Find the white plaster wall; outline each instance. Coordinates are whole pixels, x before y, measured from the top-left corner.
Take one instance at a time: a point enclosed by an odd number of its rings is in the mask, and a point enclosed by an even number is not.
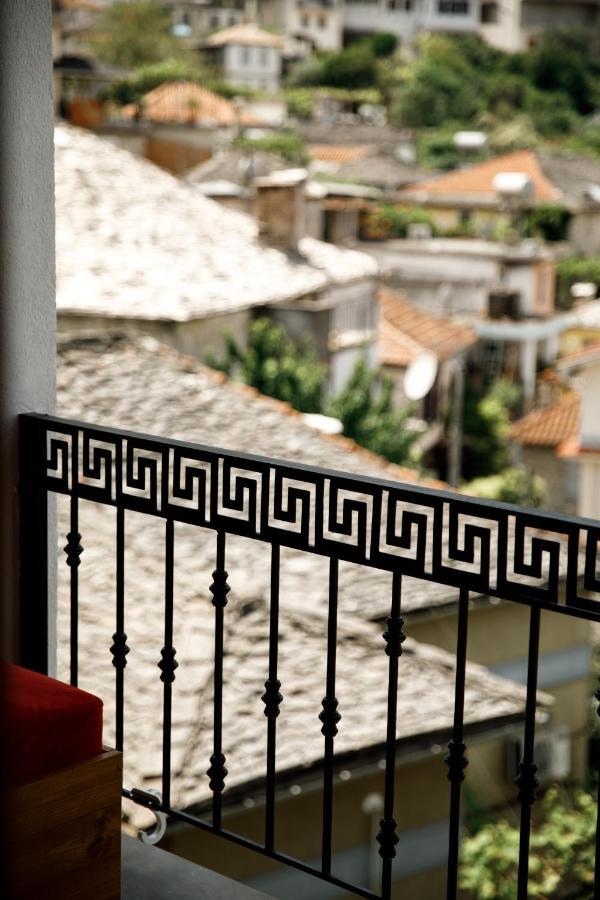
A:
[[[342,45],[342,6],[343,0],[338,0],[331,6],[322,6],[318,2],[298,4],[295,0],[287,0],[286,7],[286,32],[309,38],[320,50],[339,50]]]
[[[575,381],[581,395],[581,424],[580,429],[582,446],[600,449],[600,364],[584,366],[581,374]]]
[[[525,40],[520,26],[521,16],[521,0],[498,0],[497,5],[498,15],[496,23],[481,23],[480,28],[480,34],[490,44],[501,49],[511,52],[525,49]]]
[[[243,85],[252,88],[274,91],[278,90],[281,71],[281,54],[276,48],[232,45],[227,45],[224,52],[224,71],[226,79],[233,84]]]
[[[438,0],[413,0],[411,9],[401,8],[391,9],[386,0],[346,0],[344,11],[344,27],[349,30],[364,32],[387,31],[394,33],[401,41],[411,42],[419,31],[444,32],[471,32],[479,30],[480,0],[469,0],[469,6],[466,14],[457,14],[439,13]]]
[[[596,454],[588,456],[582,455],[580,462],[580,473],[578,507],[577,513],[581,516],[596,519],[600,519],[600,459]]]
[[[4,653],[12,657],[17,652],[18,545],[17,512],[18,446],[17,415],[21,412],[53,412],[55,399],[54,199],[53,156],[53,97],[51,0],[1,0],[0,5],[0,246],[0,413],[1,418],[0,515],[0,571],[2,603],[2,641]]]
[[[511,266],[507,267],[505,278],[506,285],[520,294],[519,307],[521,314],[529,316],[534,314],[536,310],[537,300],[537,286],[535,270],[530,264],[521,266]]]

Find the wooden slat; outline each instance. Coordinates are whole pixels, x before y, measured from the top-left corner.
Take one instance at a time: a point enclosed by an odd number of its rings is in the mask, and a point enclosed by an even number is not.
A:
[[[120,847],[122,755],[112,749],[84,762],[10,789],[7,796],[8,827],[5,835],[10,878],[14,896],[27,900],[42,897],[46,900],[86,897],[90,900],[117,900],[120,895]]]

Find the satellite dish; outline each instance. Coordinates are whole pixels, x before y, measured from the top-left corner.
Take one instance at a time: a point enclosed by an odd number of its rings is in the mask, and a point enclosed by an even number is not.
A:
[[[404,393],[407,398],[414,401],[422,399],[431,389],[435,381],[438,369],[438,363],[437,358],[432,352],[424,352],[409,364],[404,375],[403,386]]]

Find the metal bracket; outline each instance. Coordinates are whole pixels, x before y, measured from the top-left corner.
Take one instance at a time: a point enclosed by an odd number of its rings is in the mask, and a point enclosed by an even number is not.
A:
[[[147,807],[154,815],[156,819],[156,824],[153,830],[149,832],[140,829],[138,837],[144,844],[151,845],[157,844],[165,835],[167,824],[167,818],[166,814],[153,808],[149,803]],[[162,793],[159,791],[148,787],[144,792],[138,792],[151,795],[157,799],[160,804],[162,801]]]

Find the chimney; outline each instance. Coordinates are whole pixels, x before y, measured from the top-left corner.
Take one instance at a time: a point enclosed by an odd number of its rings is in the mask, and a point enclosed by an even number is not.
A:
[[[255,212],[259,228],[259,236],[271,246],[286,252],[298,252],[298,243],[305,233],[305,188],[308,174],[306,170],[301,168],[280,171],[273,174],[255,179]]]

